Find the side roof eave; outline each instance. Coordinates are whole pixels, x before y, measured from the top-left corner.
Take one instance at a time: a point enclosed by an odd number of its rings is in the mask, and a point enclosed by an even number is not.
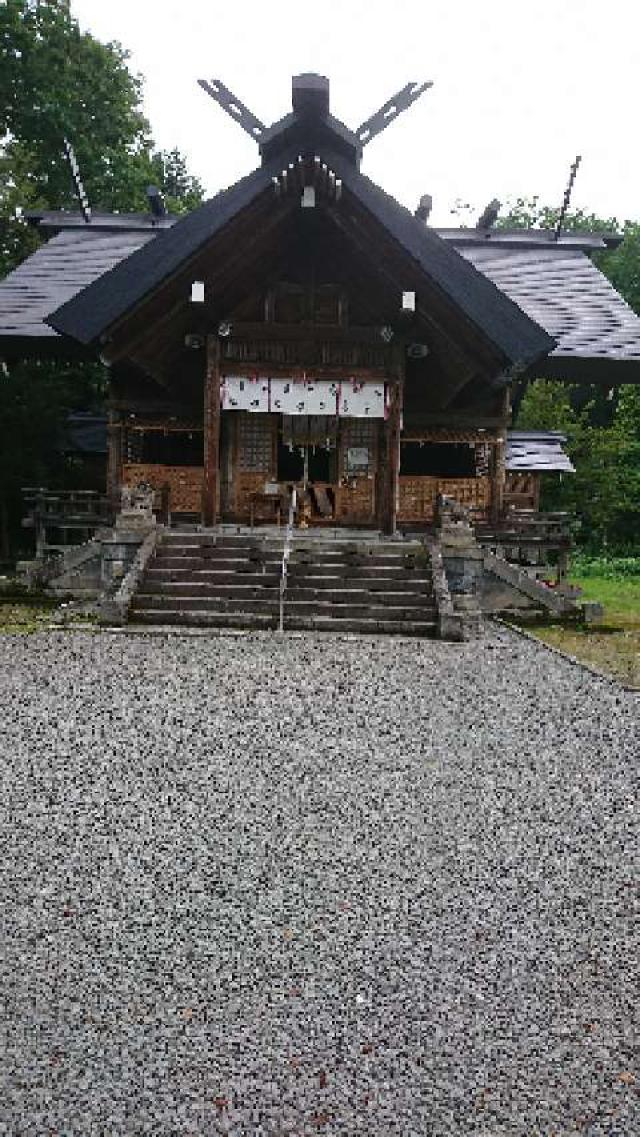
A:
[[[555,346],[555,340],[459,253],[348,162],[335,154],[322,154],[349,190],[417,265],[422,273],[452,301],[485,339],[502,355],[506,367],[513,365],[527,366],[547,356]],[[91,343],[162,284],[269,186],[286,160],[282,153],[277,160],[259,168],[194,211],[115,267],[49,316],[46,321],[57,331],[85,344]]]

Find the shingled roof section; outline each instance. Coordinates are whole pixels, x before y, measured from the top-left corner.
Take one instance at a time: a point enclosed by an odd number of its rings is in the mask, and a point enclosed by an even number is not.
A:
[[[422,271],[464,314],[478,330],[504,357],[505,367],[515,364],[525,365],[546,356],[555,345],[554,340],[515,304],[435,233],[429,230],[408,211],[338,155],[324,154],[323,158],[342,180],[343,184],[402,247]],[[277,161],[261,167],[178,222],[70,302],[64,305],[49,317],[49,323],[57,330],[85,344],[91,343],[177,271],[227,224],[271,185],[273,177],[282,170],[284,158],[280,155]]]
[[[553,242],[537,247],[519,248],[500,243],[499,231],[484,245],[459,245],[459,252],[556,339],[557,343],[544,367],[544,377],[579,381],[640,382],[640,317],[630,308],[583,250]]]
[[[0,353],[7,348],[32,347],[60,339],[54,330],[45,322],[47,317],[64,302],[72,298],[152,238],[154,233],[137,231],[121,232],[95,232],[87,226],[82,229],[63,230],[44,244],[0,282]]]
[[[575,468],[563,449],[563,445],[566,441],[566,436],[557,431],[507,431],[505,464],[507,471],[542,472],[575,472]]]

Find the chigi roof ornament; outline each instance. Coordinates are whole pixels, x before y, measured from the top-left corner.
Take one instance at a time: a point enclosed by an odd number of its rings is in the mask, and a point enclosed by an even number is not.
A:
[[[317,149],[323,144],[359,164],[364,147],[388,126],[434,84],[430,81],[422,83],[410,82],[353,131],[330,113],[330,94],[329,79],[313,72],[292,77],[292,112],[267,128],[219,79],[198,80],[199,85],[258,143],[263,161],[268,161],[281,150],[295,142],[306,152]]]

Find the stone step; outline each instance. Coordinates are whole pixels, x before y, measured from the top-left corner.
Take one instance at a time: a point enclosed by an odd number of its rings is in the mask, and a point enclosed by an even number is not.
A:
[[[364,582],[382,586],[385,582],[402,581],[407,585],[414,584],[419,586],[429,584],[430,577],[423,569],[419,571],[414,569],[367,566],[324,565],[302,566],[289,560],[288,573],[289,581],[308,582],[311,587],[323,587],[327,581],[341,582],[351,580]],[[168,579],[206,578],[213,580],[237,576],[259,577],[264,576],[281,578],[281,562],[272,561],[261,564],[254,561],[242,560],[204,560],[174,558],[168,559],[156,557],[147,572]]]
[[[408,571],[382,570],[377,572],[372,569],[353,571],[336,571],[331,569],[311,572],[302,572],[295,566],[289,565],[287,574],[290,585],[318,588],[333,587],[355,587],[367,589],[423,589],[431,586],[431,577],[424,573],[419,574]]]
[[[278,616],[274,614],[264,614],[252,612],[189,611],[165,608],[133,609],[131,622],[135,624],[174,625],[186,626],[265,630],[277,628],[278,624]]]
[[[425,589],[405,589],[401,590],[384,588],[376,589],[354,588],[319,589],[289,584],[286,590],[286,601],[314,601],[318,603],[334,603],[378,604],[387,606],[400,605],[408,607],[420,607],[432,602],[432,592]]]
[[[356,554],[347,553],[343,554],[338,551],[324,550],[320,551],[316,554],[300,554],[295,548],[291,553],[290,559],[296,564],[308,564],[313,565],[336,564],[361,566],[374,565],[393,567],[402,567],[426,566],[427,560],[423,557],[400,554],[390,551]]]
[[[387,572],[374,575],[373,571],[353,573],[328,573],[323,575],[300,572],[295,566],[288,565],[288,588],[301,587],[317,589],[341,589],[347,587],[363,589],[371,591],[402,590],[410,592],[419,592],[431,589],[430,577],[409,573],[402,575]],[[179,583],[192,581],[213,586],[229,583],[250,584],[267,586],[273,583],[279,583],[281,576],[281,566],[271,567],[263,571],[247,564],[234,570],[225,566],[167,567],[154,561],[147,571],[147,578],[156,582]]]
[[[180,596],[148,593],[144,591],[135,598],[133,605],[133,612],[164,609],[188,612],[207,611],[225,613],[241,612],[263,614],[277,614],[279,610],[279,597],[265,598],[256,598],[249,596],[239,597],[203,596],[192,595]]]
[[[146,574],[145,582],[154,592],[170,586],[178,586],[182,588],[193,586],[198,589],[217,593],[236,586],[240,589],[257,589],[280,588],[280,574],[209,572],[205,571],[199,572],[191,570],[181,574],[178,570],[165,571],[151,568]]]
[[[266,562],[262,563],[251,560],[211,560],[207,559],[197,560],[186,558],[182,561],[172,558],[168,561],[161,558],[153,559],[152,566],[153,571],[169,574],[178,573],[183,576],[190,573],[199,575],[205,573],[215,576],[220,574],[237,575],[269,575],[280,576],[282,569],[281,561]]]
[[[268,536],[248,533],[240,534],[220,534],[174,530],[169,530],[162,534],[160,544],[165,547],[170,546],[200,546],[205,545],[230,548],[235,547],[255,546],[276,543],[282,544],[285,538],[284,529],[281,536],[274,534]]]
[[[401,567],[379,566],[355,566],[330,564],[307,566],[301,566],[295,563],[289,562],[288,574],[291,579],[308,581],[313,585],[318,581],[326,580],[399,581],[424,583],[430,579],[429,575],[423,568],[419,571]]]
[[[285,631],[312,631],[348,634],[376,635],[381,634],[398,635],[406,637],[434,637],[436,630],[436,620],[424,619],[419,622],[387,621],[320,616],[311,618],[298,616],[294,618],[285,617]],[[228,628],[247,630],[271,630],[278,627],[278,617],[246,612],[227,613],[203,611],[189,611],[165,609],[145,609],[134,612],[132,622],[136,624]]]
[[[381,622],[391,621],[400,622],[424,621],[433,617],[435,611],[429,604],[413,605],[404,604],[384,605],[365,603],[358,604],[346,599],[343,603],[319,602],[315,599],[307,601],[288,599],[285,604],[285,618],[333,616],[354,619],[369,619]],[[150,610],[173,610],[187,612],[205,611],[227,613],[240,612],[264,614],[277,614],[279,610],[279,596],[266,597],[240,596],[235,597],[161,594],[150,593],[145,590],[135,598],[132,609],[135,613]]]
[[[371,619],[357,619],[332,616],[293,617],[285,612],[284,631],[306,630],[375,635],[382,633],[414,637],[434,637],[436,633],[436,620],[427,618],[417,621],[382,621]]]
[[[401,604],[396,605],[354,604],[349,601],[342,603],[321,603],[316,600],[305,602],[289,597],[285,603],[285,621],[294,620],[299,617],[311,617],[315,618],[330,617],[353,619],[367,619],[376,622],[419,622],[435,618],[434,609],[428,604],[416,606]]]
[[[295,538],[290,554],[284,612],[285,628],[366,633],[384,632],[415,636],[435,634],[436,618],[428,558],[421,544]],[[284,543],[278,536],[265,541],[245,535],[220,535],[216,540],[208,533],[172,532],[164,535],[132,605],[133,622],[240,628],[275,628],[279,622],[281,566]]]
[[[232,566],[246,564],[262,565],[266,563],[279,566],[282,562],[282,549],[276,552],[260,550],[255,551],[251,550],[244,551],[239,549],[233,550],[226,549],[220,550],[205,548],[201,550],[189,549],[183,551],[177,550],[158,550],[155,556],[158,562],[164,564],[171,564],[226,565]]]
[[[143,593],[154,596],[184,597],[239,598],[247,597],[257,599],[279,598],[280,589],[278,580],[265,585],[253,583],[238,583],[237,578],[232,582],[227,584],[204,582],[192,579],[181,581],[159,581],[148,576],[144,580]]]

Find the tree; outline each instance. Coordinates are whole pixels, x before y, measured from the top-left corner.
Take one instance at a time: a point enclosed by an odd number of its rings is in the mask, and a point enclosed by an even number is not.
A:
[[[148,123],[141,110],[142,80],[128,71],[128,54],[119,43],[102,44],[80,29],[70,10],[69,0],[7,0],[0,9],[0,131],[4,136],[0,166],[0,216],[4,221],[0,265],[6,272],[34,243],[26,238],[23,223],[15,219],[15,207],[77,208],[68,165],[63,153],[63,140],[67,137],[74,147],[84,183],[93,208],[107,210],[147,210],[146,189],[150,183],[159,184],[172,211],[185,211],[200,203],[204,194],[199,181],[188,174],[184,160],[176,149],[167,155],[155,150]]]
[[[29,209],[77,209],[70,173],[63,151],[63,140],[68,137],[76,153],[85,187],[94,210],[147,211],[146,186],[156,184],[164,193],[171,212],[185,212],[201,203],[204,193],[198,180],[188,173],[184,159],[177,149],[165,154],[155,148],[148,123],[141,109],[142,80],[128,69],[128,53],[117,43],[102,44],[79,28],[67,0],[0,0],[0,276],[4,275],[38,246],[40,238],[19,213]],[[70,409],[90,409],[105,392],[105,373],[99,365],[76,364],[71,366],[42,361],[6,364],[0,374],[0,541],[6,547],[10,530],[17,535],[20,510],[19,487],[37,482],[57,488],[74,483],[75,472],[60,453],[59,440],[66,415]]]

